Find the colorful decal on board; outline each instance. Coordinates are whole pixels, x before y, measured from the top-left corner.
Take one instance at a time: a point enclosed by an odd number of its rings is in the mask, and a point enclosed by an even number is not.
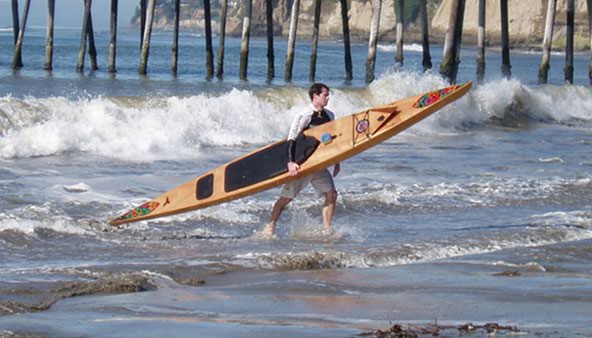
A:
[[[427,93],[420,97],[413,106],[415,108],[423,108],[428,106],[438,101],[447,96],[459,88],[459,86],[455,85],[438,90]]]
[[[326,133],[321,136],[321,142],[326,145],[332,142],[333,137],[329,134],[331,133]]]
[[[356,130],[358,133],[362,133],[368,130],[369,126],[369,120],[367,119],[363,119],[356,124]]]
[[[132,219],[137,217],[144,216],[149,214],[157,208],[160,204],[160,203],[152,201],[151,201],[139,206],[123,215],[116,219],[120,221]]]

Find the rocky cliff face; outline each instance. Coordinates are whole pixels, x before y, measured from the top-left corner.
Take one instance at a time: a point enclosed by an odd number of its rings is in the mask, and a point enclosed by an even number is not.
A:
[[[349,20],[350,36],[354,39],[367,39],[369,30],[372,12],[372,1],[360,0],[349,0]],[[320,37],[326,39],[338,39],[342,37],[342,31],[341,7],[339,0],[324,0],[321,9]],[[274,35],[287,36],[289,32],[290,18],[293,0],[275,0],[273,14]],[[301,0],[298,25],[298,36],[304,38],[312,36],[314,17],[314,0]],[[266,0],[253,0],[252,8],[251,31],[253,35],[267,35],[266,20]],[[240,2],[229,2],[226,30],[227,34],[235,36],[240,36],[242,32],[242,10]],[[395,18],[394,0],[383,0],[380,24],[380,35],[394,35]],[[204,29],[203,9],[187,6],[182,10],[180,24],[182,28]],[[169,29],[173,27],[172,19],[166,18],[162,9],[156,9],[154,28]],[[219,9],[212,7],[212,16],[218,16]],[[212,25],[215,30],[219,30],[219,24],[215,19]],[[138,25],[139,18],[133,17],[132,24]]]
[[[543,38],[548,0],[509,0],[508,5],[510,38],[512,43],[524,46],[539,46]],[[500,0],[487,0],[486,13],[486,33],[489,43],[495,45],[500,44],[501,27]],[[463,29],[466,41],[470,43],[474,41],[477,34],[478,22],[478,6],[479,0],[466,0],[465,16]],[[435,14],[431,23],[433,35],[443,35],[447,31],[450,4],[452,0],[443,0]],[[576,1],[576,35],[589,40],[588,27],[587,6],[585,1]],[[561,39],[565,34],[567,0],[558,0],[554,33],[554,40]]]
[[[526,47],[538,47],[542,41],[548,0],[509,0],[509,22],[511,42],[515,45]],[[350,32],[352,39],[367,40],[369,32],[373,7],[371,0],[349,0],[349,19]],[[341,9],[339,0],[325,0],[322,4],[319,37],[326,39],[342,39]],[[434,41],[442,41],[448,26],[449,11],[451,0],[429,1],[428,15],[431,20],[430,35]],[[293,0],[273,0],[274,35],[288,36],[291,10]],[[497,45],[500,40],[500,0],[487,0],[486,37],[489,45]],[[395,18],[394,0],[383,0],[379,32],[381,41],[393,41],[395,37]],[[303,38],[311,37],[313,31],[314,11],[314,0],[301,0],[298,28],[298,37]],[[466,0],[466,6],[464,26],[464,43],[474,43],[478,25],[478,0]],[[229,2],[226,34],[240,36],[242,31],[242,14],[241,1]],[[588,48],[590,41],[586,1],[576,1],[576,35],[586,42]],[[253,0],[252,21],[252,35],[266,35],[265,0]],[[185,28],[203,29],[204,23],[202,9],[195,6],[184,6],[180,25]],[[555,31],[555,39],[560,39],[565,36],[565,28],[567,0],[558,0]],[[406,23],[405,41],[417,41],[419,36],[419,22]],[[157,13],[155,25],[158,28],[170,28],[172,21]],[[218,22],[214,19],[213,30],[218,31]],[[217,16],[218,8],[212,8],[213,15]]]

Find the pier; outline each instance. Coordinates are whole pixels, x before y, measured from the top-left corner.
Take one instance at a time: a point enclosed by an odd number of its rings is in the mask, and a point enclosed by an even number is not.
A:
[[[476,81],[482,81],[485,73],[486,29],[489,24],[501,25],[501,75],[506,78],[511,78],[511,31],[509,25],[508,0],[449,0],[450,9],[446,34],[438,39],[430,35],[430,19],[428,15],[428,0],[394,0],[387,9],[383,0],[371,0],[372,18],[367,40],[368,52],[365,64],[365,79],[368,84],[375,79],[375,68],[377,45],[380,38],[381,18],[385,11],[394,12],[396,17],[395,32],[393,68],[399,70],[404,68],[404,40],[406,27],[405,16],[406,4],[413,2],[419,8],[418,20],[421,33],[421,44],[423,51],[422,67],[425,72],[433,68],[429,41],[444,39],[444,44],[442,60],[439,66],[439,73],[451,83],[455,83],[460,63],[464,21],[468,2],[478,3],[478,18],[476,72]],[[84,4],[84,9],[80,14],[82,21],[80,45],[75,70],[82,73],[85,69],[85,59],[88,52],[91,70],[98,70],[97,53],[109,53],[108,73],[117,73],[117,33],[119,0],[110,0],[110,36],[108,51],[97,51],[95,45],[92,9],[93,0],[81,0]],[[225,43],[228,12],[228,0],[221,0],[216,13],[219,41],[217,48],[216,68],[214,65],[214,48],[212,42],[212,8],[210,0],[203,0],[203,16],[205,23],[205,47],[203,51],[206,57],[205,67],[208,81],[215,76],[221,80],[224,76]],[[138,73],[144,75],[149,72],[150,43],[158,0],[136,0],[140,15],[139,25],[140,43],[138,53]],[[11,66],[15,70],[24,67],[22,50],[26,40],[26,32],[31,0],[11,0],[12,23],[0,23],[12,27],[14,38],[14,55]],[[546,15],[541,47],[542,55],[538,73],[538,83],[547,83],[558,3],[558,0],[546,0]],[[248,80],[249,50],[254,0],[240,0],[238,4],[242,18],[239,79]],[[348,0],[339,0],[342,35],[333,37],[342,42],[344,50],[343,77],[345,81],[353,80],[350,28],[350,22],[358,13],[348,8]],[[292,81],[301,6],[301,0],[293,0],[289,9],[289,29],[284,78],[286,82]],[[573,84],[574,64],[574,16],[576,0],[566,0],[565,5],[566,19],[565,64],[563,69],[566,83]],[[276,77],[275,66],[274,37],[278,36],[274,30],[273,19],[274,1],[264,0],[267,43],[267,77],[270,82]],[[45,64],[38,65],[50,73],[53,68],[53,53],[56,0],[39,0],[34,5],[44,3],[47,7],[47,20],[45,52]],[[308,80],[315,81],[320,24],[323,13],[322,0],[314,0],[314,21],[312,31]],[[173,38],[171,44],[171,74],[176,75],[178,71],[178,47],[180,27],[179,20],[183,8],[181,0],[174,0]],[[488,1],[499,4],[500,23],[488,21],[486,10]],[[592,31],[592,15],[589,10],[592,5],[592,0],[577,0],[586,2],[588,10],[588,30]],[[592,57],[588,71],[592,85]],[[592,32],[588,38],[592,46]]]

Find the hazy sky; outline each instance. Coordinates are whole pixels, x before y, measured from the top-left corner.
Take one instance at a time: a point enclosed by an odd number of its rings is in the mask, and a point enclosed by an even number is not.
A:
[[[84,9],[84,0],[56,0],[55,19],[55,27],[69,27],[80,28],[82,25],[82,20]],[[111,0],[94,0],[92,3],[93,24],[95,29],[108,29],[110,24],[110,12]],[[48,11],[47,0],[31,0],[30,10],[27,25],[29,27],[45,27],[47,23],[47,15]],[[118,27],[128,27],[130,21],[140,0],[119,0],[118,23]],[[5,28],[12,27],[12,10],[11,4],[12,0],[0,0],[0,26]],[[19,0],[19,15],[22,21],[22,13],[24,6],[25,0]]]

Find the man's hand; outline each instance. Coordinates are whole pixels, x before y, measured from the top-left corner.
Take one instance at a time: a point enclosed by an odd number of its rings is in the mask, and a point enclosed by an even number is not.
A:
[[[339,174],[340,170],[340,163],[336,163],[338,164],[335,164],[333,172],[333,177],[335,177]]]
[[[293,162],[288,162],[287,167],[289,172],[291,176],[296,176],[298,173],[300,167],[297,163]]]

